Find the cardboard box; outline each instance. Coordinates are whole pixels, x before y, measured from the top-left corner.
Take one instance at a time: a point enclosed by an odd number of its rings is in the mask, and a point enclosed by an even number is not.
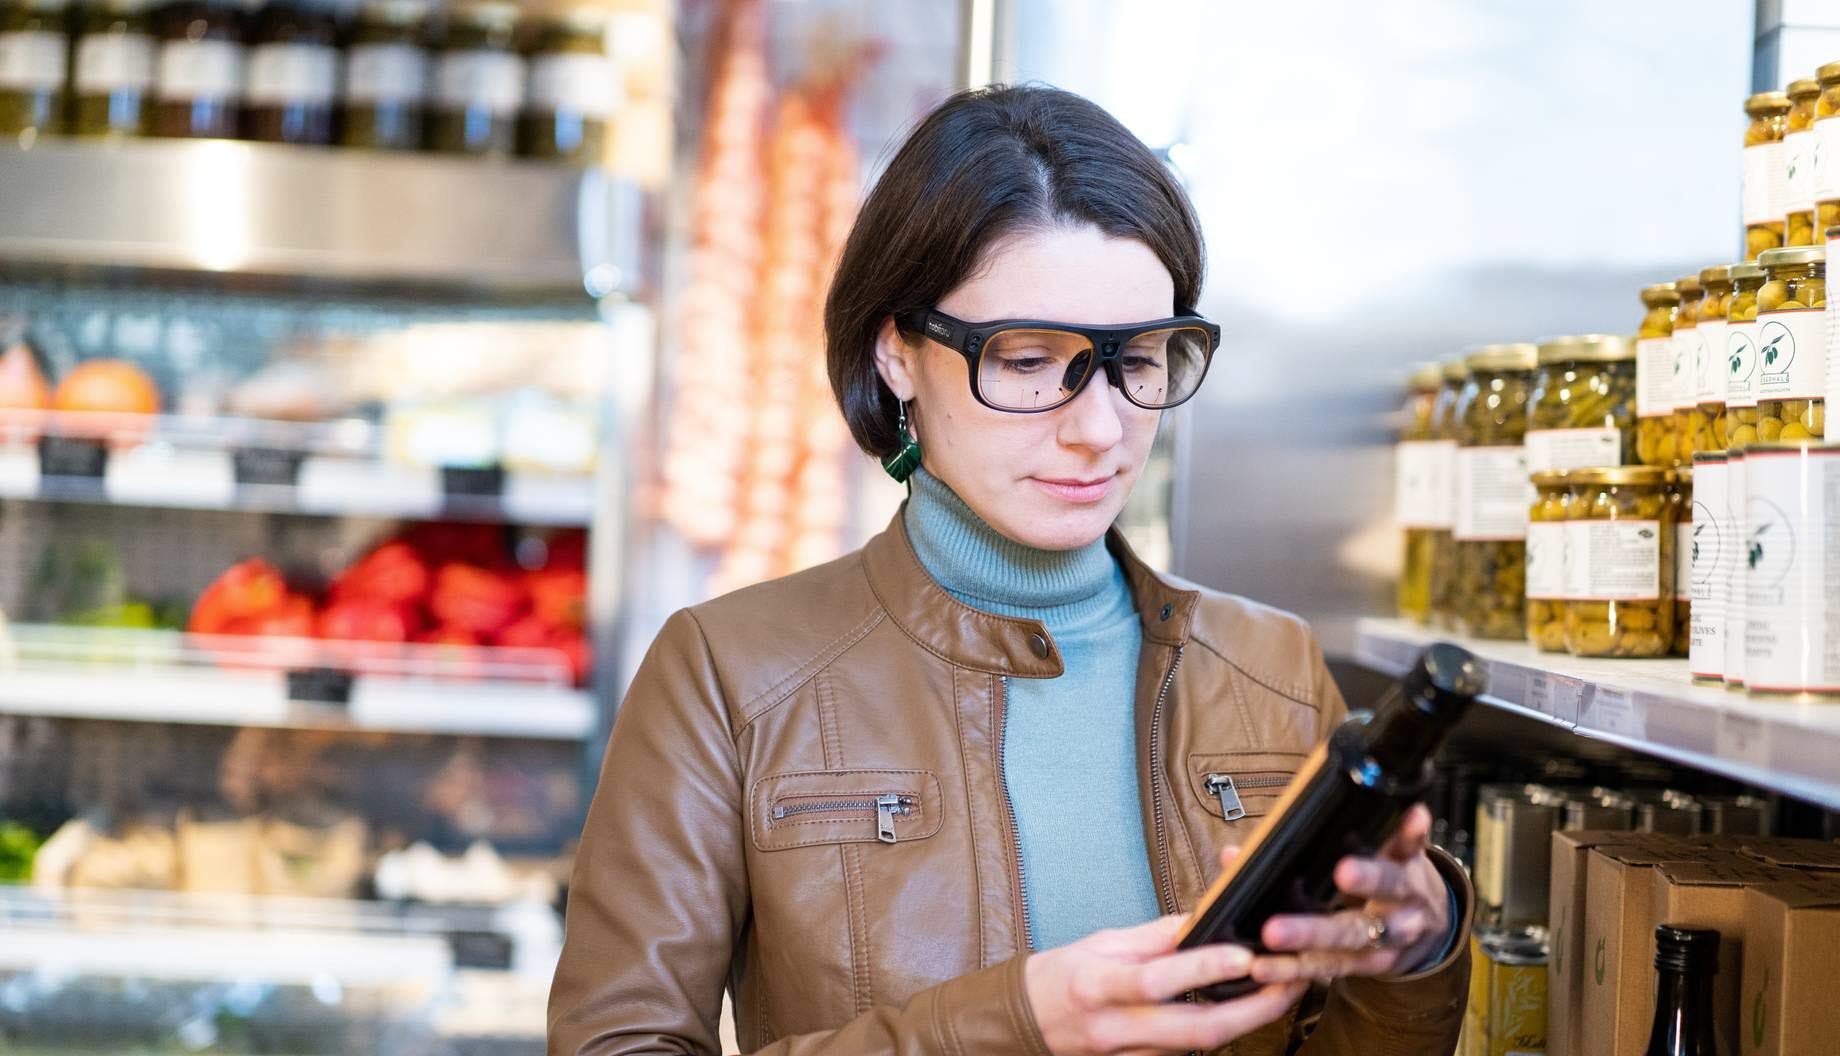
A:
[[[1834,998],[1834,980],[1840,976],[1840,882],[1824,879],[1809,879],[1747,888],[1743,894],[1746,948],[1742,972],[1740,1046],[1731,1050],[1733,1056],[1793,1056],[1834,1051],[1840,1032],[1840,1002]]]
[[[1578,1049],[1570,1050],[1572,1056],[1610,1056],[1643,1051],[1651,1025],[1653,969],[1625,970],[1630,964],[1652,963],[1652,874],[1654,867],[1671,862],[1716,862],[1727,857],[1717,850],[1681,844],[1607,844],[1594,847],[1587,856],[1583,939],[1575,958],[1583,978],[1580,988]]]
[[[1593,847],[1612,844],[1627,845],[1633,833],[1611,830],[1585,830],[1577,831],[1555,831],[1550,837],[1548,1002],[1549,1014],[1547,1056],[1579,1056],[1581,1042],[1582,958],[1577,955],[1582,945],[1584,929],[1586,858]]]
[[[1766,864],[1807,871],[1840,871],[1840,845],[1812,839],[1772,838],[1753,838],[1744,839],[1741,846],[1743,853]]]
[[[1742,957],[1745,948],[1744,893],[1746,887],[1798,879],[1803,873],[1746,860],[1728,859],[1715,862],[1665,863],[1652,869],[1651,914],[1646,930],[1651,937],[1656,926],[1664,923],[1688,927],[1717,929],[1721,936],[1718,967],[1714,982],[1714,1019],[1723,1035],[1727,1053],[1739,1053],[1739,1003]],[[1653,1021],[1653,946],[1652,941],[1643,949],[1626,948],[1622,972],[1648,976],[1650,990],[1644,1006],[1643,1019]]]

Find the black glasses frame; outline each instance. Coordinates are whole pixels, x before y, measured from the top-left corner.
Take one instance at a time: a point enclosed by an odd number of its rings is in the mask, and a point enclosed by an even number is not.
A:
[[[967,360],[969,384],[974,398],[985,407],[1008,413],[1042,413],[1063,407],[1078,396],[1099,372],[1133,404],[1148,410],[1166,410],[1183,404],[1198,392],[1221,340],[1221,327],[1198,315],[1187,314],[1115,328],[1096,328],[1043,320],[1011,319],[972,323],[961,320],[936,309],[919,309],[896,316],[895,323],[903,331],[924,336],[960,353]],[[979,369],[984,349],[993,335],[1012,329],[1044,329],[1072,333],[1085,338],[1098,356],[1063,400],[1038,408],[1013,408],[994,405],[984,397],[979,386]],[[1147,404],[1134,398],[1124,383],[1118,362],[1131,339],[1153,330],[1193,327],[1204,331],[1210,340],[1194,391],[1169,404]]]

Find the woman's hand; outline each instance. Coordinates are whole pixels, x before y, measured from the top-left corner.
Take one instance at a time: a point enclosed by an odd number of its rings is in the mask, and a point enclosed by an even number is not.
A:
[[[1166,1003],[1188,991],[1246,974],[1253,958],[1246,948],[1218,943],[1176,953],[1175,944],[1186,918],[1173,914],[1134,928],[1101,931],[1071,944],[1031,955],[1025,965],[1025,990],[1049,1051],[1057,1056],[1097,1056],[1101,1054],[1141,1054],[1212,1049],[1279,1018],[1302,996],[1308,982],[1272,984],[1244,997],[1218,1004]]]
[[[1360,908],[1329,914],[1280,915],[1268,920],[1260,936],[1266,948],[1277,953],[1256,958],[1248,974],[1261,983],[1281,983],[1346,976],[1380,976],[1408,974],[1430,966],[1431,958],[1448,945],[1451,929],[1449,888],[1426,854],[1432,818],[1423,804],[1412,806],[1395,834],[1375,857],[1348,857],[1339,862],[1333,875],[1338,888],[1352,899],[1365,900]],[[1375,921],[1385,922],[1382,945],[1374,947]],[[1223,855],[1223,863],[1231,859],[1231,850]]]

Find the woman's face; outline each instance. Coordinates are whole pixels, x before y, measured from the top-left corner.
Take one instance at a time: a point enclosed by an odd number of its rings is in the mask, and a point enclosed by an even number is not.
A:
[[[1161,414],[1134,406],[1099,371],[1071,403],[1044,413],[1010,413],[987,408],[974,399],[962,354],[928,339],[908,340],[888,321],[877,344],[877,362],[883,378],[897,397],[910,402],[909,425],[922,446],[924,468],[952,488],[983,520],[1009,539],[1041,549],[1062,550],[1082,547],[1103,536],[1118,515],[1145,464]],[[1169,317],[1174,299],[1172,276],[1149,248],[1137,240],[1111,237],[1089,224],[1026,233],[994,244],[980,269],[935,306],[942,312],[971,323],[1018,318],[1105,327]]]

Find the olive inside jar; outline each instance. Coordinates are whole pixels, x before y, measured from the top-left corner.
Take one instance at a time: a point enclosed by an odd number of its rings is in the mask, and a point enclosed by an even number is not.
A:
[[[1422,624],[1429,620],[1433,531],[1450,527],[1443,500],[1445,470],[1442,445],[1433,438],[1433,413],[1442,381],[1442,367],[1434,362],[1417,368],[1410,377],[1396,457],[1395,519],[1402,529],[1402,566],[1396,590],[1397,615]]]
[[[1732,287],[1731,265],[1715,265],[1701,270],[1699,277],[1703,292],[1695,330],[1695,362],[1692,367],[1694,399],[1697,405],[1696,428],[1691,440],[1693,453],[1724,450],[1726,446],[1724,429],[1725,391],[1725,362],[1728,328],[1727,315],[1729,311]]]
[[[519,123],[519,152],[524,156],[581,165],[597,164],[605,156],[609,123],[618,103],[620,90],[614,64],[607,51],[608,12],[600,8],[574,8],[562,17],[542,24],[530,53],[530,76],[527,96]]]
[[[1455,461],[1460,429],[1458,409],[1469,375],[1465,359],[1458,358],[1443,363],[1441,384],[1433,403],[1430,436],[1440,449],[1444,478],[1440,483],[1442,512],[1447,523],[1430,531],[1431,568],[1430,575],[1429,622],[1440,629],[1453,630],[1457,627],[1456,596],[1457,552],[1453,534],[1456,499]]]
[[[1832,62],[1819,67],[1815,74],[1821,92],[1815,104],[1814,125],[1818,159],[1840,158],[1840,108],[1840,62]],[[1818,160],[1813,170],[1816,211],[1816,228],[1821,231],[1840,223],[1840,165]]]
[[[1758,410],[1757,369],[1757,293],[1764,280],[1764,270],[1756,264],[1745,263],[1731,265],[1732,292],[1728,303],[1726,352],[1722,368],[1725,388],[1725,406],[1722,417],[1723,427],[1720,431],[1726,441],[1726,450],[1740,450],[1757,439]]]
[[[1538,353],[1534,344],[1488,345],[1467,359],[1470,375],[1458,406],[1457,507],[1453,533],[1457,551],[1456,597],[1459,629],[1477,638],[1510,639],[1525,638],[1525,538],[1531,494],[1524,447],[1528,400]]]
[[[429,4],[423,0],[373,0],[362,8],[351,36],[346,60],[340,143],[348,147],[384,150],[417,150],[422,146],[424,131],[423,113],[427,102],[430,62],[427,46]]]
[[[1636,351],[1625,337],[1614,335],[1591,334],[1550,338],[1539,342],[1536,371],[1530,393],[1526,440],[1529,472],[1620,464],[1631,459],[1635,442]]]
[[[1755,260],[1762,251],[1783,246],[1787,178],[1783,146],[1790,106],[1789,96],[1782,92],[1773,91],[1755,94],[1747,99],[1743,110],[1749,119],[1744,137],[1742,198],[1748,260]]]
[[[1666,494],[1666,471],[1657,467],[1635,466],[1572,471],[1567,481],[1571,494],[1567,508],[1568,582],[1563,610],[1566,651],[1578,656],[1649,658],[1667,656],[1674,642],[1673,512]]]
[[[244,8],[228,0],[185,0],[158,8],[154,19],[159,42],[155,79],[154,135],[179,138],[236,138],[239,133],[246,63]]]
[[[0,135],[15,137],[20,144],[29,146],[39,135],[63,132],[68,59],[64,0],[0,0]]]
[[[1564,622],[1565,559],[1567,507],[1570,495],[1566,471],[1538,471],[1529,477],[1537,495],[1529,510],[1526,544],[1526,622],[1529,642],[1542,651],[1565,652]]]
[[[1787,85],[1786,94],[1790,101],[1790,109],[1786,118],[1784,146],[1785,153],[1786,197],[1785,204],[1786,246],[1803,246],[1816,244],[1814,167],[1816,160],[1814,122],[1817,101],[1822,92],[1816,79],[1798,79]]]
[[[1691,462],[1695,434],[1703,427],[1703,420],[1697,404],[1695,366],[1698,360],[1698,317],[1704,302],[1704,289],[1695,274],[1675,281],[1682,300],[1676,313],[1672,345],[1674,410],[1671,435],[1676,447],[1669,461],[1674,465],[1685,465]]]
[[[309,145],[328,145],[332,139],[332,121],[338,86],[338,23],[326,0],[270,0],[254,20],[250,36],[244,117],[244,136],[259,141]]]
[[[1641,464],[1666,467],[1673,464],[1678,454],[1678,445],[1674,436],[1674,357],[1673,340],[1674,320],[1681,298],[1675,283],[1667,282],[1644,287],[1640,295],[1645,311],[1637,336],[1637,459]]]
[[[1824,436],[1824,406],[1827,377],[1827,330],[1825,306],[1825,246],[1802,246],[1768,251],[1759,259],[1766,279],[1757,292],[1757,404],[1756,441],[1766,442],[1818,439]]]
[[[514,49],[520,11],[515,4],[489,1],[463,4],[450,15],[446,36],[436,56],[434,95],[428,114],[428,146],[437,151],[476,155],[510,155],[516,147],[517,117],[523,102],[525,87],[525,63]]]
[[[75,135],[89,137],[136,137],[151,132],[151,106],[157,45],[146,0],[109,0],[81,8],[76,19],[71,130]]]

